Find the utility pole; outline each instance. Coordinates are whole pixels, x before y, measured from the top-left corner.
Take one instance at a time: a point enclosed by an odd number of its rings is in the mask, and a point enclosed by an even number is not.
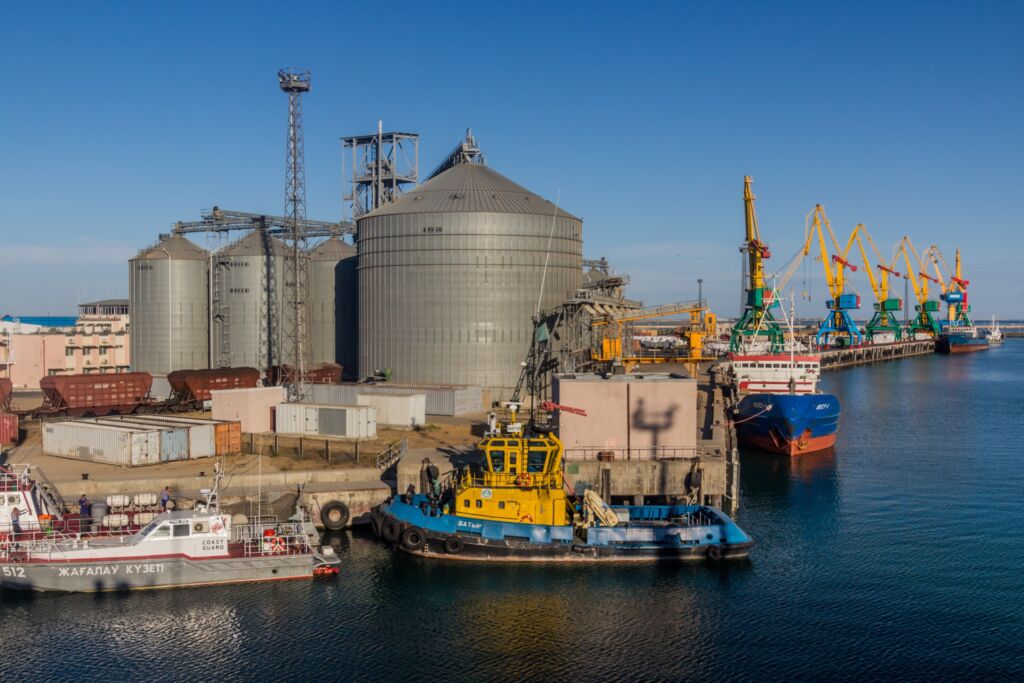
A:
[[[288,400],[294,402],[301,401],[301,385],[305,372],[305,299],[306,279],[305,256],[307,240],[304,225],[306,208],[304,162],[304,138],[302,120],[302,95],[311,90],[311,77],[308,69],[285,68],[278,71],[279,88],[288,95],[288,136],[287,140],[285,216],[289,222],[285,243],[289,247],[284,277],[287,310],[291,318],[284,321],[284,342],[279,365],[290,365],[291,373],[278,373],[288,386]]]

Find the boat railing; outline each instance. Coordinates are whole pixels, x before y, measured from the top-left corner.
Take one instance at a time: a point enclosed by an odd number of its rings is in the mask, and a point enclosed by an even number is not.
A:
[[[134,535],[134,531],[126,529],[83,534],[58,531],[47,529],[41,531],[24,528],[20,534],[0,532],[0,558],[7,560],[17,557],[39,557],[45,555],[48,561],[69,560],[65,551],[82,549],[97,541],[122,541]]]
[[[565,450],[565,462],[584,460],[604,460],[608,461],[619,460],[691,460],[698,456],[698,449],[694,447],[651,447],[647,448],[571,448]]]
[[[20,491],[21,488],[31,483],[31,466],[26,464],[9,464],[7,465],[0,465],[0,492],[13,492]]]
[[[476,471],[466,468],[458,479],[459,488],[470,487],[501,488],[542,488],[561,489],[563,481],[561,472],[552,473],[538,472],[499,473],[484,471]]]
[[[247,557],[261,557],[279,555],[310,554],[312,550],[309,545],[309,539],[299,523],[280,523],[271,525],[265,524],[249,524],[232,526],[231,533],[231,542],[241,545],[243,555]]]

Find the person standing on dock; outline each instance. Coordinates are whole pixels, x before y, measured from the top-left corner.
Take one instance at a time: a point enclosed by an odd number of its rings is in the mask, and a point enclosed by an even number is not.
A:
[[[171,491],[169,486],[165,486],[161,494],[161,511],[166,512],[169,504]]]

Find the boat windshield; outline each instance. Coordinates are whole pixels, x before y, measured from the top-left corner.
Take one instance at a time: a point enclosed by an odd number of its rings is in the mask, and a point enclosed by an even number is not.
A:
[[[139,533],[142,536],[147,536],[159,525],[160,521],[156,520],[153,520],[142,529]]]

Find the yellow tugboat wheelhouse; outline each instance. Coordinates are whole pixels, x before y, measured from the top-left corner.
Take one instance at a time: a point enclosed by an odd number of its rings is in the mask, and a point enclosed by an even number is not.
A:
[[[371,511],[373,533],[409,553],[426,556],[493,561],[559,561],[720,559],[746,557],[753,542],[725,513],[713,507],[688,502],[674,505],[609,506],[591,489],[577,497],[564,480],[564,446],[553,432],[534,426],[526,433],[514,417],[519,403],[512,403],[512,418],[504,425],[491,424],[487,436],[478,445],[478,461],[443,478],[427,459],[421,471],[421,493],[416,493],[413,487]]]
[[[564,489],[562,460],[563,444],[551,433],[540,433],[528,438],[503,435],[485,438],[478,446],[482,456],[481,470],[466,469],[457,478],[455,484],[455,514],[469,518],[529,524],[566,525],[572,522],[570,503]]]

